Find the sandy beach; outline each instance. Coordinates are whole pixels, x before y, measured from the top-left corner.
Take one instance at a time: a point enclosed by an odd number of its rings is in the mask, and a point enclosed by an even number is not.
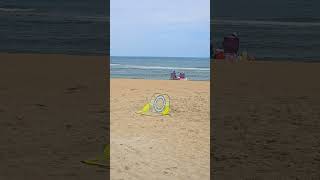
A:
[[[111,179],[116,180],[124,179],[127,180],[148,180],[152,179],[165,180],[183,180],[187,179],[192,180],[204,180],[210,178],[210,122],[209,118],[210,86],[210,81],[181,81],[159,80],[117,79],[111,79],[111,121],[110,127],[111,131]],[[148,102],[147,99],[152,97],[153,93],[166,93],[170,96],[172,105],[171,116],[158,116],[154,117],[141,115],[134,113],[139,110]]]
[[[320,63],[267,62],[255,62],[251,63],[214,63],[212,91],[211,122],[212,147],[213,151],[211,165],[214,179],[277,179],[318,179],[320,175],[319,171],[320,159],[320,86],[318,79],[320,75]]]
[[[72,180],[105,179],[108,173],[107,169],[85,165],[79,162],[102,153],[104,144],[108,142],[107,103],[107,86],[106,69],[108,61],[106,57],[92,56],[77,56],[42,54],[0,54],[0,153],[0,179],[16,180],[27,179],[65,179]]]
[[[187,81],[111,79],[110,100],[111,108],[111,179],[126,179],[209,179],[211,167],[214,179],[244,179],[248,178],[265,179],[281,178],[286,179],[308,179],[320,177],[318,170],[320,162],[320,85],[317,80],[320,75],[320,63],[270,62],[254,62],[252,63],[213,63],[212,84],[207,81]],[[0,133],[0,160],[0,179],[80,179],[105,179],[108,174],[107,169],[81,164],[80,161],[102,154],[102,146],[108,142],[108,91],[106,74],[108,61],[105,57],[38,54],[0,54]],[[172,116],[162,117],[142,116],[134,113],[140,109],[155,92],[163,92],[169,94],[172,101]],[[209,148],[210,144],[210,124],[211,128],[212,161],[210,166]],[[211,97],[211,113],[209,111]],[[213,94],[209,95],[210,87]]]

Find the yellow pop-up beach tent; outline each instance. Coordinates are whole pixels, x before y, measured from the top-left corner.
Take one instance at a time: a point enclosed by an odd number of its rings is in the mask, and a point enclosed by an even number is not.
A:
[[[151,98],[150,102],[144,105],[142,109],[136,113],[146,115],[169,115],[170,111],[170,97],[166,94],[155,93]]]

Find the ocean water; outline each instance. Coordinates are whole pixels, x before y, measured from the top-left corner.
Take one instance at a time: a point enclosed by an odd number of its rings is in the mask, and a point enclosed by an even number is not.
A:
[[[90,54],[105,55],[109,53],[109,20],[108,15],[109,9],[107,1],[97,0],[54,0],[50,1],[36,0],[0,0],[0,52],[21,52],[44,53],[83,54]],[[224,36],[236,31],[240,38],[241,44],[240,48],[247,51],[260,59],[265,59],[320,60],[320,0],[272,0],[266,1],[240,0],[215,0],[210,2],[212,15],[211,28],[211,35],[215,48],[220,46]]]
[[[210,62],[209,58],[187,58],[159,57],[111,57],[110,72],[111,78],[119,78],[142,79],[161,79],[165,80],[170,78],[170,74],[174,69],[177,74],[184,71],[188,80],[210,80]]]
[[[267,1],[237,0],[216,0],[211,2],[211,9],[212,13],[211,22],[211,36],[213,41],[214,47],[220,47],[224,36],[237,31],[241,41],[240,48],[247,51],[260,59],[306,60],[320,61],[320,1],[316,0],[271,0]]]
[[[54,0],[50,1],[36,0],[0,0],[0,52],[23,52],[46,53],[81,54],[108,54],[109,25],[109,21],[106,13],[110,10],[107,6],[107,1],[97,0]]]

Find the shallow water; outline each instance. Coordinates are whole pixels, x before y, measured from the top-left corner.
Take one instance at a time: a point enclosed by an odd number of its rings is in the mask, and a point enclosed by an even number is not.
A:
[[[209,58],[190,58],[156,57],[111,57],[111,65],[110,63],[111,71],[111,78],[121,78],[144,79],[170,79],[170,74],[174,69],[178,75],[180,71],[181,72],[185,72],[186,76],[189,80],[210,80],[210,62]]]

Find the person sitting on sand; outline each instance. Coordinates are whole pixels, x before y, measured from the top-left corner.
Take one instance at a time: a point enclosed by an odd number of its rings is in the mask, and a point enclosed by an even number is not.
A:
[[[175,70],[171,73],[171,79],[173,80],[177,79],[176,73]]]
[[[184,79],[185,77],[185,73],[183,71],[182,73],[180,73],[179,77],[181,78],[179,79]]]
[[[236,33],[234,33],[229,36],[225,37],[224,36],[223,46],[225,58],[232,61],[236,60],[238,54],[239,46],[240,42],[238,37]]]

